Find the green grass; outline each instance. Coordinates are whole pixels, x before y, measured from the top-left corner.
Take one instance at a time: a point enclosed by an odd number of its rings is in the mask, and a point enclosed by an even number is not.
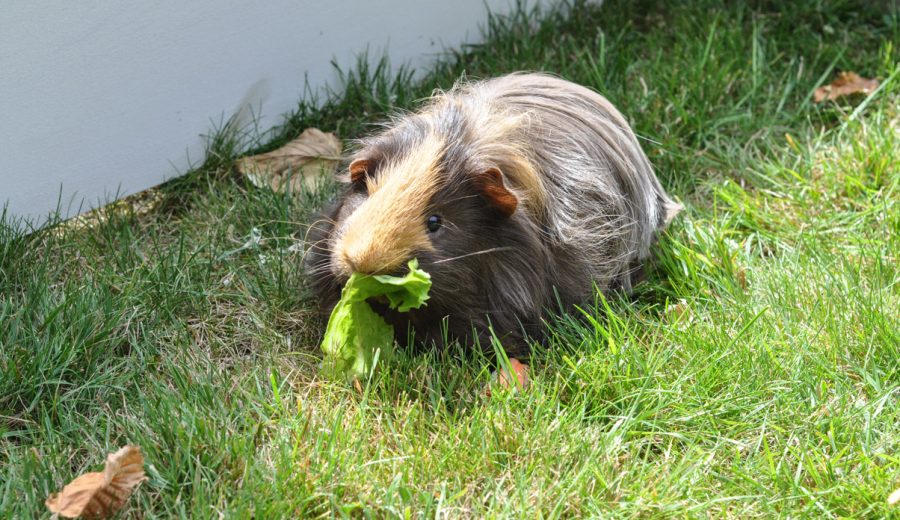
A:
[[[55,226],[33,233],[7,216],[0,226],[0,518],[48,517],[42,501],[80,472],[98,470],[106,453],[130,442],[143,448],[149,478],[130,501],[123,517],[467,516],[472,517],[882,517],[900,514],[885,498],[900,485],[900,14],[898,2],[660,2],[623,1],[490,20],[486,42],[451,55],[419,79],[383,65],[346,71],[336,93],[303,102],[273,133],[224,126],[211,140],[206,164],[157,190],[162,202],[146,215],[113,205],[94,227]],[[272,149],[311,125],[356,138],[392,110],[412,107],[436,87],[448,88],[458,76],[485,77],[521,69],[549,70],[604,92],[631,119],[665,185],[688,208],[661,240],[650,278],[632,297],[595,298],[579,316],[560,316],[548,325],[552,339],[534,354],[535,385],[526,394],[482,394],[493,367],[473,354],[403,356],[376,376],[362,394],[316,375],[323,324],[314,317],[296,248],[312,212],[330,193],[284,196],[253,188],[232,173],[233,160],[241,152]],[[815,105],[810,94],[842,69],[883,80],[875,96]]]

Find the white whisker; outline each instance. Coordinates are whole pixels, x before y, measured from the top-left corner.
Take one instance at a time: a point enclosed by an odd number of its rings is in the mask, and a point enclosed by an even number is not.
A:
[[[484,254],[501,251],[508,250],[512,250],[512,247],[497,247],[470,253],[462,255],[455,257],[444,259],[432,262],[434,264],[438,264],[460,259],[472,256]]]

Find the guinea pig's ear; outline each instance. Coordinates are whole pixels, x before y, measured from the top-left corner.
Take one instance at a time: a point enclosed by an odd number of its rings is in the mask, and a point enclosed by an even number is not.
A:
[[[367,159],[356,159],[350,163],[349,170],[351,183],[357,184],[365,181],[366,176],[367,176],[372,162]]]
[[[518,203],[517,197],[510,191],[504,185],[502,172],[497,168],[493,167],[475,176],[475,186],[481,193],[484,198],[498,213],[504,217],[510,217],[516,210]]]

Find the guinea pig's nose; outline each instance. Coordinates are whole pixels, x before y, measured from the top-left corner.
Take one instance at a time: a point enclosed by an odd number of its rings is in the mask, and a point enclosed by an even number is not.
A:
[[[358,267],[355,261],[347,254],[343,254],[342,259],[348,269],[349,273],[353,273],[358,271]]]
[[[390,254],[385,254],[381,251],[360,251],[353,249],[348,250],[339,251],[337,257],[339,260],[337,264],[343,269],[348,277],[353,273],[359,273],[369,275],[402,275],[406,270],[402,255]]]
[[[342,253],[333,256],[332,265],[332,270],[335,276],[339,279],[346,281],[353,273],[358,271],[357,264],[349,255]]]

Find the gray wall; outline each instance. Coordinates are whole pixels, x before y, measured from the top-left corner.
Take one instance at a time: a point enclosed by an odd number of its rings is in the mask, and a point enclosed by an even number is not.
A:
[[[138,2],[62,1],[36,2],[9,0],[0,11],[0,208],[6,202],[11,214],[40,220],[60,205],[66,215],[157,184],[202,161],[203,136],[223,120],[252,106],[264,128],[279,123],[280,115],[292,109],[302,94],[306,76],[314,87],[336,83],[331,59],[347,68],[366,48],[376,57],[387,51],[392,63],[426,66],[443,48],[478,39],[487,11],[508,12],[512,0],[407,0],[353,1],[268,0],[264,2],[227,2],[210,0]]]

